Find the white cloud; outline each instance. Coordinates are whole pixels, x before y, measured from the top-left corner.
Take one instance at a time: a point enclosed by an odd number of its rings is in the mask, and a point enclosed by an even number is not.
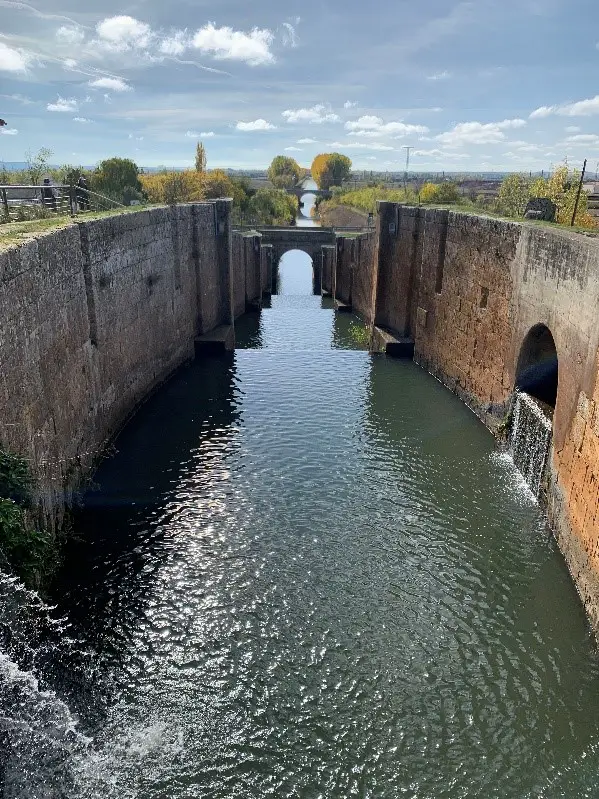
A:
[[[294,146],[290,146],[283,149],[286,151],[290,151],[303,152],[302,148],[299,148]]]
[[[188,130],[185,135],[186,137],[195,139],[202,138],[211,138],[215,135],[213,131],[203,132],[197,132]]]
[[[1,42],[0,43],[0,71],[15,72],[22,72],[26,71],[30,59],[28,55],[19,50],[10,47]]]
[[[76,68],[77,67],[77,63],[74,59],[68,58],[63,61],[64,68],[71,70]]]
[[[76,99],[72,98],[68,99],[62,98],[59,94],[56,103],[49,103],[47,106],[47,110],[52,112],[71,113],[77,111],[78,107],[78,103]]]
[[[394,147],[377,142],[368,143],[362,142],[333,142],[327,146],[343,149],[361,149],[375,151],[394,151]]]
[[[119,78],[112,78],[106,77],[104,78],[100,78],[89,82],[88,84],[91,88],[106,89],[118,92],[122,92],[131,91],[132,87],[123,80]]]
[[[339,122],[340,118],[336,114],[332,113],[328,107],[323,104],[318,104],[310,108],[289,109],[281,113],[288,123],[306,122],[310,124],[321,124],[327,122]]]
[[[18,94],[14,94],[8,95],[4,94],[0,94],[0,98],[11,100],[22,103],[24,105],[32,105],[33,101],[29,98],[25,96]]]
[[[91,123],[91,120],[87,118],[81,117],[75,117],[74,116],[73,121],[78,123],[87,124]]]
[[[567,126],[565,129],[566,132],[572,134],[581,132],[581,128],[577,126]]]
[[[152,34],[150,26],[130,16],[123,15],[106,18],[97,24],[96,30],[102,45],[108,49],[118,51],[123,51],[147,48],[151,42]]]
[[[429,157],[447,159],[445,158],[460,159],[466,158],[470,157],[467,155],[439,149],[437,148],[427,150],[425,149],[417,149],[413,151],[412,155],[416,157]]]
[[[128,139],[136,141],[143,141],[145,137],[141,136],[135,136],[135,135],[131,133],[128,135]]]
[[[577,135],[573,135],[566,137],[565,141],[569,143],[580,144],[599,144],[599,135],[591,134],[579,134]]]
[[[347,109],[354,108],[352,107],[357,107],[358,103],[359,102],[346,101],[344,104],[344,108]]]
[[[0,127],[0,134],[5,135],[16,135],[18,134],[18,130],[13,128],[2,127],[1,129]]]
[[[234,60],[243,61],[252,66],[273,63],[275,59],[270,49],[274,36],[270,30],[266,29],[253,28],[250,33],[235,31],[230,27],[216,28],[213,23],[208,23],[198,30],[192,39],[193,46],[202,52],[211,55],[220,60]]]
[[[243,122],[239,121],[236,125],[236,129],[242,131],[247,132],[260,131],[273,130],[277,127],[263,119],[259,118],[257,120],[249,122]]]
[[[539,107],[530,114],[530,118],[544,118],[552,115],[563,116],[591,116],[599,114],[599,94],[593,98],[587,99],[572,103],[566,104]]]
[[[446,70],[443,71],[429,76],[428,75],[427,80],[435,81],[444,80],[448,79],[452,77],[452,73],[451,73]]]
[[[76,26],[66,25],[58,28],[56,32],[56,37],[61,41],[68,44],[74,45],[82,43],[85,37],[84,31]]]
[[[543,118],[555,113],[557,106],[541,106],[532,112],[529,116],[530,119]]]
[[[160,52],[166,55],[173,56],[180,55],[189,47],[191,43],[186,31],[175,31],[171,36],[167,37],[160,42],[159,49]]]
[[[298,144],[314,144],[318,143],[318,141],[311,138],[303,138],[297,141]]]
[[[524,142],[511,142],[512,146],[519,151],[524,152],[536,152],[541,150],[542,148],[537,145]]]
[[[366,115],[361,117],[357,120],[346,122],[345,128],[353,133],[357,136],[368,138],[378,136],[393,135],[398,138],[408,135],[421,134],[429,132],[429,128],[421,125],[408,124],[401,122],[392,122],[386,123],[379,117],[371,115]]]
[[[448,146],[453,147],[469,144],[471,145],[500,143],[506,140],[504,129],[522,128],[527,123],[521,119],[507,119],[500,122],[492,123],[466,122],[458,124],[451,130],[436,136],[435,139]]]
[[[293,25],[285,21],[283,24],[284,31],[282,36],[283,44],[289,46],[293,48],[297,47],[298,43],[298,39],[296,31]]]

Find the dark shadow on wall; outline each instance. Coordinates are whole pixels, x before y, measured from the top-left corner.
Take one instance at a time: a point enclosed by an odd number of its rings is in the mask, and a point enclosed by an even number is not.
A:
[[[516,387],[550,406],[555,407],[558,388],[558,358],[554,339],[549,329],[544,324],[539,324],[531,328],[524,340],[520,352],[516,373]]]

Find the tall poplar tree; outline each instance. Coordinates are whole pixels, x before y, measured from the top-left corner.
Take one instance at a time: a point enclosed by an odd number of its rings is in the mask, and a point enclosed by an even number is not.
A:
[[[202,142],[198,142],[196,146],[195,167],[196,171],[203,174],[206,170],[206,153],[204,145]]]

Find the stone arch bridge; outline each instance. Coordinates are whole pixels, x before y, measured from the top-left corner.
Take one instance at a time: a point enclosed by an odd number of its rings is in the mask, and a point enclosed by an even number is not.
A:
[[[256,229],[261,235],[261,244],[272,246],[272,276],[273,286],[276,290],[277,268],[281,257],[286,253],[293,250],[299,250],[308,254],[312,260],[313,270],[314,289],[316,293],[320,293],[322,282],[322,247],[326,245],[335,245],[336,239],[336,231],[332,228],[310,227],[261,227]]]
[[[301,186],[297,186],[286,190],[287,192],[296,196],[300,201],[303,196],[307,194],[311,194],[317,197],[321,197],[327,199],[332,196],[330,190],[322,189],[317,189],[305,188]]]

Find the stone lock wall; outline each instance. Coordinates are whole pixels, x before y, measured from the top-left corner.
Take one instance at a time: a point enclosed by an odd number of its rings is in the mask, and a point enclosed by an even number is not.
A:
[[[38,484],[42,506],[49,516],[61,507],[82,476],[90,471],[99,453],[140,401],[194,352],[195,335],[230,320],[230,201],[207,203],[161,208],[73,224],[0,253],[0,444],[27,457]]]
[[[545,325],[554,337],[559,363],[559,381],[546,501],[547,515],[595,629],[599,633],[599,325],[596,318],[599,305],[599,241],[566,231],[432,209],[417,209],[380,202],[376,245],[372,266],[375,277],[371,308],[375,323],[398,335],[414,338],[415,359],[459,395],[492,429],[507,411],[515,384],[519,353],[529,331],[537,325]]]

